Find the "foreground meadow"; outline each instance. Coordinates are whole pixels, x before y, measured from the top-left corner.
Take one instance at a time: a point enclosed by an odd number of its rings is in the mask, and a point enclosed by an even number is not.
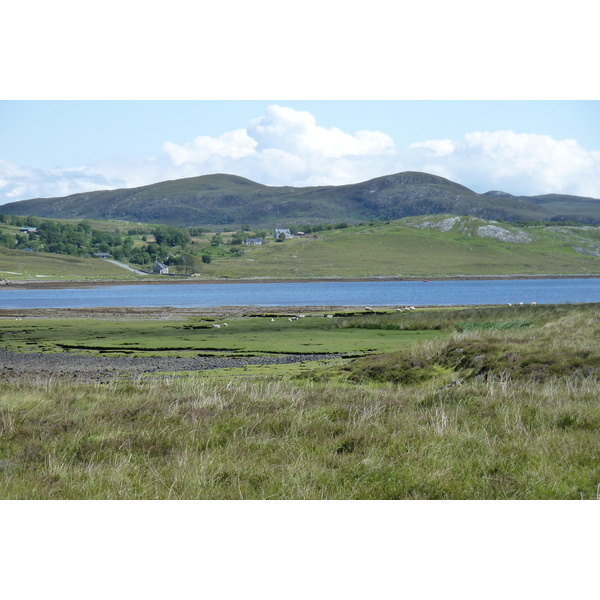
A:
[[[371,342],[375,332],[385,332],[385,348],[350,359],[331,360],[300,369],[282,365],[82,383],[64,377],[32,376],[0,380],[0,497],[7,499],[591,499],[597,496],[600,479],[600,362],[598,305],[501,307],[422,311],[407,315],[392,314],[347,316],[326,320],[331,332],[368,332]],[[441,334],[392,349],[389,336],[409,331],[437,331]],[[256,318],[246,333],[257,339]],[[315,333],[315,324],[308,320],[307,329]]]

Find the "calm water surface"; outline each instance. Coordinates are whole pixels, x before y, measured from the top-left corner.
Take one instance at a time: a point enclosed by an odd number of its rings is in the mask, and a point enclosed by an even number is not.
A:
[[[456,305],[537,303],[542,304],[600,302],[600,279],[550,279],[522,280],[458,281],[326,282],[214,284],[122,285],[83,289],[29,290],[25,289],[0,289],[0,308],[80,308],[103,307],[156,307],[273,306],[315,306]]]

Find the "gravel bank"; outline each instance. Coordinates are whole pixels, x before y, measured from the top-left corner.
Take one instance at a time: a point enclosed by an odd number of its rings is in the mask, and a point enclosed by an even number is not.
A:
[[[68,376],[83,382],[97,382],[126,377],[134,377],[142,374],[168,372],[191,371],[259,365],[286,364],[300,362],[340,358],[340,354],[308,354],[250,357],[98,357],[62,353],[13,353],[0,350],[0,378],[16,379],[15,378],[36,376],[48,378]]]

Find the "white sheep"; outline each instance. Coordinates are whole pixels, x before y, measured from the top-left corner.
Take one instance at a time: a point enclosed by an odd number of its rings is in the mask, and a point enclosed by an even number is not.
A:
[[[220,328],[220,325],[216,324],[212,324],[214,325],[211,327],[216,328]]]

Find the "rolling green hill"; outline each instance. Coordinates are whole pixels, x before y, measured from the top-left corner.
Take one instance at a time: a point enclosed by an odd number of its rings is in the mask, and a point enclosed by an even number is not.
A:
[[[58,254],[31,252],[27,252],[20,250],[13,250],[0,246],[0,282],[35,281],[41,282],[49,281],[130,280],[138,280],[144,277],[99,258],[81,258]]]
[[[600,223],[600,200],[567,196],[516,197],[502,192],[477,193],[463,186],[438,176],[416,172],[404,172],[350,185],[293,188],[267,186],[233,175],[216,174],[163,182],[135,188],[81,193],[59,198],[39,198],[0,205],[0,213],[9,215],[30,215],[49,218],[116,219],[136,222],[163,223],[180,227],[195,226],[249,225],[263,227],[279,224],[347,221],[353,223],[372,220],[391,220],[410,216],[445,213],[476,216],[487,219],[522,220],[561,220],[570,219],[592,223]]]
[[[269,242],[266,246],[248,247],[243,256],[235,259],[217,258],[203,268],[202,276],[297,278],[328,277],[363,278],[372,277],[458,277],[528,275],[600,274],[600,228],[588,226],[573,227],[553,226],[518,227],[473,217],[462,217],[450,215],[433,215],[406,218],[385,223],[368,224],[318,233],[316,239],[304,237],[287,240],[283,243]]]

